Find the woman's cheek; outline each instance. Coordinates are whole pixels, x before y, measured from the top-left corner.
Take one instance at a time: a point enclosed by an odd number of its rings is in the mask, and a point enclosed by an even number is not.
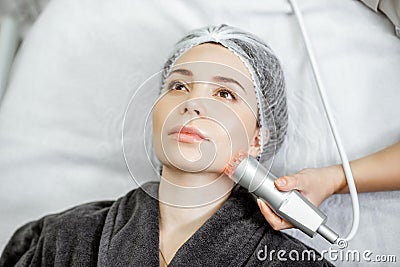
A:
[[[215,161],[214,161],[212,170],[218,171],[223,169],[227,163],[238,151],[243,150],[247,151],[248,147],[248,143],[246,138],[246,134],[242,124],[238,125],[228,125],[224,123],[224,127],[217,127],[221,129],[215,134],[213,141],[216,149]]]

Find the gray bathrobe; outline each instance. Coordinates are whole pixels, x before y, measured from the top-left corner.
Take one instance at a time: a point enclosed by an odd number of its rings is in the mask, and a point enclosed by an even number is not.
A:
[[[20,227],[14,234],[3,252],[0,261],[0,266],[148,266],[159,266],[159,211],[158,200],[145,193],[150,191],[152,196],[157,196],[159,183],[149,182],[138,188],[115,201],[106,201],[87,203],[56,214],[49,215]],[[283,233],[272,229],[261,214],[254,197],[238,184],[225,203],[179,248],[169,266],[332,266],[328,261],[320,260],[319,254],[299,241]],[[296,254],[292,250],[298,251],[300,256],[302,251],[309,250],[303,255],[317,255],[318,259],[314,261],[306,259],[292,262]],[[273,251],[285,250],[287,254],[280,254],[280,260]]]

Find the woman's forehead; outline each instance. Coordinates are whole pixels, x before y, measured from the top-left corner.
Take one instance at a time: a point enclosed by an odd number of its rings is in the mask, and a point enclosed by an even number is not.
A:
[[[240,58],[231,51],[221,45],[206,43],[191,48],[178,58],[171,71],[170,76],[184,76],[193,80],[211,82],[229,82],[246,91],[254,91],[254,84],[250,73],[246,66]]]
[[[248,69],[241,59],[235,54],[227,48],[219,44],[211,43],[205,43],[196,46],[190,49],[181,55],[176,61],[174,66],[184,63],[200,61],[203,61],[216,63],[216,65],[224,66],[228,69],[233,69],[247,77],[251,80],[251,75]]]

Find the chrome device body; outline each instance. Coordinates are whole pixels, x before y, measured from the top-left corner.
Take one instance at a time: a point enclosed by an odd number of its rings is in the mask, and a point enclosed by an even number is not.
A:
[[[254,158],[248,155],[237,167],[232,176],[232,178],[235,182],[248,189],[250,193],[254,193],[255,195],[264,199],[277,214],[308,235],[308,236],[313,237],[318,233],[332,244],[335,243],[339,236],[325,224],[328,217],[324,214],[300,193],[296,190],[285,192],[279,191],[274,184],[275,177],[261,164]]]

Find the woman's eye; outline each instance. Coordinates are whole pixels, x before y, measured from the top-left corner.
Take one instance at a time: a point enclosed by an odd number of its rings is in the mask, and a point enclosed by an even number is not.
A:
[[[228,100],[234,100],[236,99],[233,93],[226,89],[224,89],[219,91],[218,90],[217,95],[220,97],[224,98]]]
[[[173,82],[169,87],[170,89],[180,91],[184,90],[186,91],[187,89],[183,83],[179,82]]]

